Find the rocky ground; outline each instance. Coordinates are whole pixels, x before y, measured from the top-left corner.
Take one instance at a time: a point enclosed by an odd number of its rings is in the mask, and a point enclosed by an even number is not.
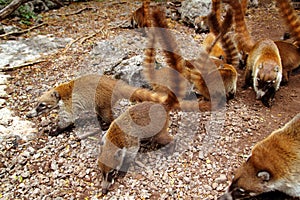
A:
[[[172,121],[170,131],[178,141],[175,153],[168,156],[159,151],[151,152],[141,152],[125,177],[118,179],[107,195],[102,195],[100,186],[101,175],[96,166],[97,145],[100,134],[81,141],[76,140],[79,134],[97,130],[97,126],[93,115],[89,118],[84,117],[75,123],[75,128],[56,137],[48,136],[50,128],[55,124],[57,112],[55,111],[28,121],[25,115],[34,105],[38,96],[49,88],[83,74],[104,72],[133,80],[138,75],[133,72],[127,73],[126,66],[137,66],[141,65],[145,38],[138,31],[126,28],[128,16],[141,4],[122,1],[97,1],[93,2],[77,3],[41,14],[42,19],[47,25],[24,34],[23,38],[31,38],[37,35],[51,35],[57,38],[73,38],[74,43],[58,50],[55,54],[41,56],[42,62],[1,74],[5,79],[2,84],[6,91],[1,101],[0,158],[0,197],[6,199],[157,199],[215,199],[223,193],[230,182],[234,171],[246,158],[254,144],[276,129],[282,126],[300,111],[299,75],[292,76],[288,85],[283,87],[276,93],[274,105],[270,108],[263,107],[260,101],[256,101],[252,89],[242,90],[243,71],[239,70],[238,90],[236,98],[230,101],[223,112],[211,113],[172,113]],[[268,37],[279,40],[286,29],[279,17],[275,6],[271,3],[267,3],[257,8],[250,8],[246,18],[254,38]],[[174,30],[183,55],[187,58],[194,58],[201,49],[200,44],[206,34],[196,34],[194,30],[176,21],[169,20],[170,27]],[[292,199],[281,194],[275,193],[251,199]],[[8,25],[15,24],[15,20],[4,20],[3,23]],[[25,126],[21,123],[30,123]],[[138,81],[131,83],[137,85]],[[128,106],[126,102],[121,105]]]

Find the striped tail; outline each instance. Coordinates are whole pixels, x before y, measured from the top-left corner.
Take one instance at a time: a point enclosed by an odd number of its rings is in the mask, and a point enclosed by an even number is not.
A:
[[[288,0],[275,0],[277,1],[277,5],[279,8],[279,10],[284,19],[287,26],[288,26],[289,30],[294,38],[295,39],[295,43],[299,48],[300,44],[300,19],[296,12],[292,6],[291,2]]]
[[[234,11],[235,30],[237,34],[237,38],[239,49],[247,53],[249,53],[253,46],[254,46],[254,42],[249,32],[246,24],[245,21],[244,15],[241,4],[240,5],[239,0],[223,0],[223,2],[229,4],[232,8]]]

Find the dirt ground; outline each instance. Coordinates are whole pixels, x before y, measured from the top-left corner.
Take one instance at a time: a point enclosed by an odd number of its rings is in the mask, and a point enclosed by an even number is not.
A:
[[[38,34],[52,34],[57,37],[81,38],[91,36],[81,44],[75,44],[76,48],[71,48],[64,52],[62,51],[56,54],[46,57],[47,61],[36,65],[9,72],[13,78],[9,90],[10,96],[8,106],[14,110],[15,114],[23,118],[28,109],[28,105],[34,101],[33,97],[38,95],[37,90],[43,91],[50,86],[54,85],[57,81],[68,80],[73,77],[79,64],[83,62],[83,56],[88,54],[96,41],[104,40],[111,36],[115,36],[122,32],[131,32],[135,30],[120,28],[113,28],[112,22],[120,21],[128,18],[128,14],[137,8],[139,4],[122,1],[118,3],[111,1],[75,3],[65,7],[42,14],[42,20],[48,24],[44,28],[36,29],[24,36],[29,37]],[[238,86],[236,98],[228,103],[224,130],[218,144],[219,148],[218,153],[212,155],[200,162],[201,167],[194,169],[189,168],[189,163],[184,166],[195,174],[198,170],[203,180],[199,181],[199,185],[212,185],[221,173],[226,175],[227,180],[221,184],[221,188],[204,188],[204,194],[196,194],[199,199],[215,199],[224,192],[226,187],[230,182],[233,171],[245,160],[245,155],[249,155],[252,146],[274,130],[282,126],[300,111],[300,81],[299,74],[292,75],[287,86],[282,86],[275,96],[274,105],[270,108],[265,107],[255,99],[255,95],[252,89],[243,90],[241,87],[243,83],[243,71],[239,69]],[[279,41],[286,29],[273,3],[266,3],[260,7],[248,9],[246,20],[252,35],[255,40],[266,37]],[[187,27],[178,22],[170,21],[171,27],[179,32],[192,35],[195,39],[199,38],[192,28]],[[185,199],[196,195],[183,190],[182,194],[176,190],[176,195],[165,197],[171,199],[177,197]],[[41,119],[36,119],[36,123],[42,137],[47,141],[51,139],[40,125]],[[204,171],[212,169],[207,164],[215,163],[221,171],[206,175]],[[161,197],[164,190],[157,189],[150,195],[153,199]],[[140,175],[133,174],[133,179],[147,180],[144,174]],[[28,85],[34,86],[35,91],[25,92]],[[72,15],[67,15],[83,8],[82,12]],[[92,191],[83,191],[86,196],[91,196]],[[107,198],[123,194],[118,191]],[[118,186],[128,182],[119,181],[114,188]],[[141,193],[130,191],[130,195],[134,194],[138,195]],[[3,21],[7,24],[16,23],[13,21]],[[155,181],[162,185],[157,178],[148,182]],[[123,190],[130,186],[122,186]],[[94,36],[95,31],[98,31]],[[230,155],[229,157],[223,155]]]

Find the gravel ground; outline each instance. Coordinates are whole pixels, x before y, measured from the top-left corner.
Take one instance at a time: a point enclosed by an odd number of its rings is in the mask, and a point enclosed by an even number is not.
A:
[[[216,113],[171,113],[172,121],[169,132],[178,140],[175,153],[169,156],[159,151],[140,152],[126,176],[117,180],[107,195],[101,195],[101,175],[96,167],[97,144],[100,134],[82,141],[78,141],[77,135],[90,130],[97,130],[93,115],[79,121],[75,129],[68,131],[56,137],[48,136],[49,130],[55,123],[57,114],[55,111],[32,120],[38,130],[37,138],[29,141],[25,141],[17,137],[8,137],[0,142],[0,197],[4,199],[141,199],[215,199],[223,193],[229,184],[234,171],[246,158],[254,144],[291,119],[296,113],[300,112],[299,75],[292,76],[289,85],[281,88],[276,95],[275,104],[271,109],[263,107],[260,102],[255,100],[253,91],[249,89],[244,91],[241,89],[243,72],[239,70],[239,80],[237,97],[229,102],[224,112]],[[66,7],[43,14],[43,18],[49,25],[43,29],[34,31],[24,36],[29,37],[39,34],[53,34],[57,37],[69,37],[74,39],[86,36],[100,30],[97,34],[81,44],[76,43],[66,51],[62,51],[46,57],[47,62],[41,63],[7,73],[13,78],[9,84],[8,92],[7,107],[13,110],[16,116],[25,119],[25,114],[33,105],[40,93],[52,87],[56,84],[64,82],[77,76],[79,71],[89,69],[89,53],[98,41],[110,39],[123,34],[125,39],[123,48],[130,48],[130,34],[136,34],[138,38],[142,35],[134,30],[122,29],[109,29],[111,23],[126,19],[129,13],[136,8],[137,4],[127,3],[117,4],[101,2],[89,2],[72,4]],[[267,30],[273,30],[268,37],[275,39],[285,30],[282,23],[279,19],[275,8],[271,6],[263,6],[255,11],[250,10],[247,18],[252,31],[257,24],[264,23],[254,34],[258,37],[263,37]],[[170,21],[171,28],[176,30],[180,34],[186,34],[200,44],[204,35],[196,35],[193,29],[184,26],[176,22]],[[255,199],[292,199],[279,194],[269,194]],[[93,7],[75,16],[68,16],[63,14],[70,13],[85,7]],[[184,55],[190,55],[189,50],[183,46],[188,43],[182,42],[181,47]],[[134,54],[140,54],[143,50],[133,50]],[[263,13],[265,17],[262,22],[259,20]]]

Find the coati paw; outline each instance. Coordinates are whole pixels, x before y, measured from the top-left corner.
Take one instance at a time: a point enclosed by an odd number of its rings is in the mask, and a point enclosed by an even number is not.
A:
[[[174,139],[174,140],[170,142],[170,143],[165,146],[161,148],[161,151],[165,154],[167,155],[165,156],[169,156],[171,155],[175,152],[177,144],[177,139]]]
[[[49,135],[50,136],[57,136],[63,132],[66,131],[71,131],[74,127],[73,123],[72,125],[68,126],[69,127],[62,128],[58,127],[50,130]]]

